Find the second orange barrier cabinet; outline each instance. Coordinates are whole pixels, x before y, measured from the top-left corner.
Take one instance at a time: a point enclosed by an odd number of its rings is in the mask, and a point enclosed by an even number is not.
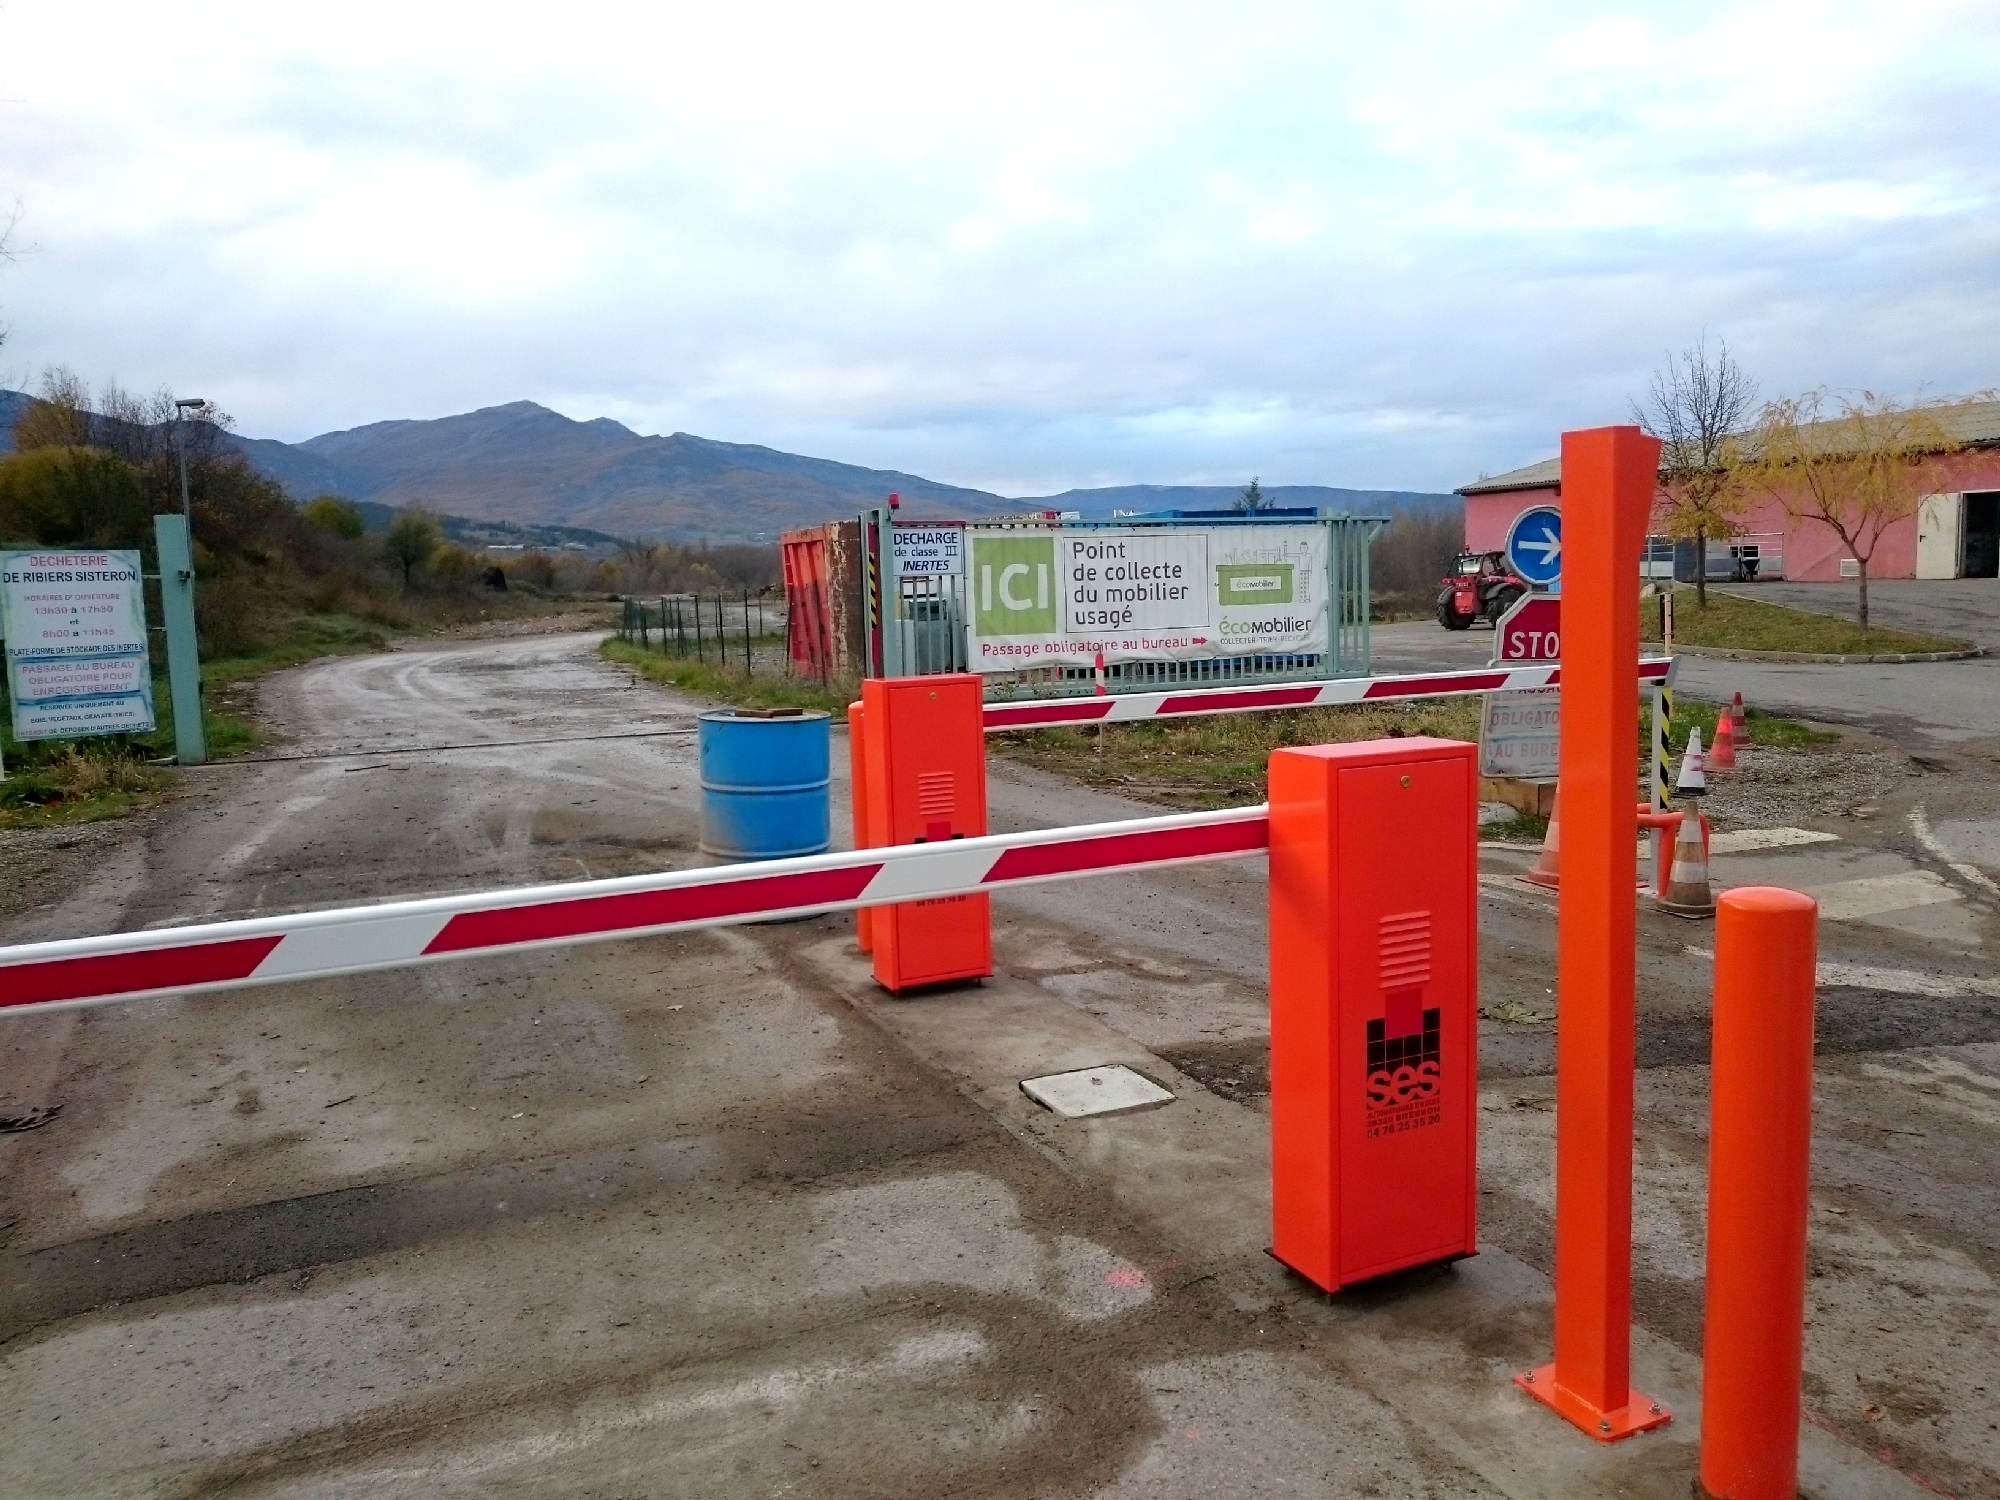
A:
[[[970,673],[863,681],[866,847],[883,847],[981,836],[988,832],[982,679]],[[875,980],[892,992],[925,985],[982,977],[992,974],[990,897],[979,894],[926,899],[872,909],[868,924]]]
[[[1468,1256],[1476,1251],[1476,777],[1473,745],[1412,736],[1365,743],[1277,750],[1269,762],[1271,1093],[1275,1257],[1327,1291],[1408,1267]]]

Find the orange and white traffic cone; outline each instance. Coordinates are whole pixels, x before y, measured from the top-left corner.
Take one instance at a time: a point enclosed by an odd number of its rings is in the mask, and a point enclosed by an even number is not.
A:
[[[1699,729],[1697,725],[1691,729],[1678,775],[1674,794],[1676,799],[1692,796],[1698,797],[1706,794],[1707,789],[1704,757]]]
[[[1691,919],[1713,916],[1717,907],[1709,885],[1708,862],[1701,817],[1692,809],[1680,820],[1675,839],[1672,864],[1665,892],[1657,899],[1660,909]]]
[[[1717,770],[1732,770],[1736,768],[1734,719],[1732,713],[1726,711],[1717,717],[1714,741],[1705,759],[1705,768]]]
[[[1551,889],[1559,887],[1560,839],[1559,825],[1560,807],[1559,787],[1551,803],[1551,810],[1543,844],[1535,865],[1519,877],[1526,882]]]
[[[1742,693],[1738,690],[1734,694],[1729,716],[1734,720],[1734,734],[1737,744],[1749,745],[1750,739]]]

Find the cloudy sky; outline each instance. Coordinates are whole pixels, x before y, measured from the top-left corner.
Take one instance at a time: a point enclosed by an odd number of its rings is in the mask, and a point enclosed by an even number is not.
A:
[[[0,0],[0,204],[19,199],[18,260],[0,271],[0,378],[19,386],[48,366],[218,399],[248,435],[283,437],[530,398],[572,415],[775,446],[1016,493],[1129,481],[1316,483],[1441,489],[1545,455],[1560,428],[1620,420],[1667,347],[1722,334],[1770,394],[1818,384],[1952,394],[2000,380],[2000,5],[1664,4],[1620,14],[1603,5],[1483,3],[805,4],[117,4]]]

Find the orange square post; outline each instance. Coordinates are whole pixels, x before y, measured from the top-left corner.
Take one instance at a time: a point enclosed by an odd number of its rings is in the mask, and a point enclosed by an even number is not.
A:
[[[1473,745],[1412,737],[1275,751],[1269,762],[1271,1085],[1274,1256],[1327,1292],[1408,1267],[1472,1255],[1476,1249],[1476,770]]]
[[[1557,1128],[1554,1362],[1514,1378],[1523,1388],[1599,1441],[1613,1441],[1670,1420],[1665,1406],[1629,1388],[1635,1025],[1636,860],[1633,809],[1638,761],[1638,580],[1640,556],[1656,489],[1660,442],[1632,425],[1564,433],[1561,448],[1564,644],[1559,755],[1564,864],[1558,902],[1557,1006]]]
[[[863,701],[868,847],[884,847],[980,836],[987,832],[983,683],[978,674],[964,673],[863,681]],[[875,979],[891,992],[992,974],[990,897],[979,894],[926,899],[876,908],[870,922]]]
[[[854,848],[859,849],[871,847],[868,817],[865,735],[865,706],[858,701],[849,705],[847,719],[850,759],[850,799]],[[872,952],[872,911],[866,907],[855,909],[857,945],[862,953]]]

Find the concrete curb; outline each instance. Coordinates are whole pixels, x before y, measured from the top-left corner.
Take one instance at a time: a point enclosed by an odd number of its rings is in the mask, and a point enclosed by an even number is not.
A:
[[[1988,647],[1975,647],[1941,652],[1849,655],[1837,654],[1747,650],[1677,646],[1673,654],[1733,660],[1848,665],[1871,664],[1909,664],[1947,662],[1988,656]],[[1662,650],[1660,643],[1641,643],[1644,650]]]

